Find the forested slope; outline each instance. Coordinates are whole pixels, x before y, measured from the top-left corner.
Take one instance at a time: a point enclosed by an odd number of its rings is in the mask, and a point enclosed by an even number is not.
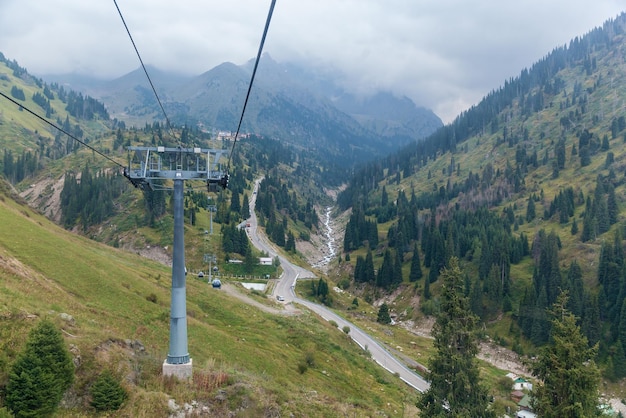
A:
[[[346,229],[344,248],[353,264],[354,287],[372,295],[380,295],[380,288],[388,292],[403,286],[420,299],[421,311],[429,314],[437,309],[439,271],[454,256],[460,257],[466,277],[465,293],[470,297],[473,311],[499,335],[491,335],[520,352],[530,352],[547,341],[550,329],[545,309],[554,303],[561,289],[570,293],[569,308],[576,316],[590,344],[600,343],[599,357],[609,378],[626,376],[626,264],[624,260],[624,229],[626,218],[626,101],[626,15],[622,15],[558,48],[501,86],[430,137],[384,159],[364,166],[352,179],[338,200],[341,209],[352,208],[353,215]]]

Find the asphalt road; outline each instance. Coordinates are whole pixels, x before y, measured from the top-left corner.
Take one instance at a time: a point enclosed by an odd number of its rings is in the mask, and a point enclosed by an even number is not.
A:
[[[267,253],[272,258],[279,257],[283,273],[272,290],[272,297],[282,296],[282,303],[296,303],[304,306],[318,315],[328,321],[332,320],[337,323],[339,330],[346,326],[350,328],[349,336],[362,348],[369,351],[373,360],[391,373],[395,374],[412,387],[421,392],[425,391],[429,385],[423,378],[407,367],[393,355],[380,343],[357,326],[338,315],[324,306],[299,298],[295,293],[295,285],[298,278],[312,278],[316,277],[314,273],[304,268],[293,264],[287,259],[280,255],[274,246],[264,234],[258,233],[258,225],[256,215],[254,211],[258,187],[263,178],[255,180],[252,197],[250,199],[250,209],[251,217],[247,222],[246,230],[249,238],[256,248]]]

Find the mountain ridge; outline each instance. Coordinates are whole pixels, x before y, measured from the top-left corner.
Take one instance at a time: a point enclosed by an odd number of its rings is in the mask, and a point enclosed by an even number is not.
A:
[[[444,124],[433,112],[415,105],[407,98],[397,98],[390,93],[359,99],[337,86],[331,75],[322,75],[291,64],[279,64],[266,53],[261,61],[242,127],[245,131],[282,139],[300,147],[328,149],[331,157],[348,158],[354,152],[353,162],[375,158],[411,141],[419,140]],[[215,130],[234,131],[238,123],[250,77],[251,62],[241,65],[223,63],[195,77],[178,77],[149,68],[149,73],[155,73],[153,81],[171,121],[179,124],[200,123]],[[117,79],[105,82],[95,81],[91,87],[84,78],[74,87],[103,101],[112,116],[126,122],[139,125],[163,118],[142,71],[138,69]],[[359,114],[352,113],[354,103],[360,103]],[[56,75],[49,80],[62,82],[64,77]],[[385,98],[380,103],[376,98]],[[339,95],[341,102],[335,100]]]

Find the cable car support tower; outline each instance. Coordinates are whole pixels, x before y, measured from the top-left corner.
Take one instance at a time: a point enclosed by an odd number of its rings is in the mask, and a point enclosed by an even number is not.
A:
[[[164,376],[175,376],[181,379],[192,379],[192,361],[188,349],[186,306],[186,281],[184,227],[184,180],[201,180],[206,182],[209,191],[216,191],[220,188],[227,188],[229,176],[219,169],[219,161],[226,150],[172,147],[158,147],[128,147],[129,153],[128,167],[124,167],[124,174],[134,186],[143,190],[153,190],[153,180],[173,180],[173,203],[174,229],[170,323],[169,350],[162,369]]]
[[[227,154],[226,150],[191,148],[158,146],[154,147],[128,147],[129,155],[128,167],[124,167],[123,174],[135,187],[150,191],[153,187],[153,180],[171,180],[174,184],[173,190],[174,230],[169,352],[163,364],[163,375],[187,379],[192,379],[192,360],[189,355],[188,348],[186,310],[186,279],[184,233],[184,180],[202,180],[206,182],[209,192],[227,188],[232,154],[238,137],[267,34],[276,1],[272,0],[270,6],[243,107],[225,170],[219,170],[219,161],[223,154]],[[154,86],[116,0],[113,1],[165,118],[167,127],[172,130],[167,114]]]

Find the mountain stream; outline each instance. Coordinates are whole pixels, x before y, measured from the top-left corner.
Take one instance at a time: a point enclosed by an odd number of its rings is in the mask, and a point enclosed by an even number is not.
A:
[[[324,256],[321,261],[313,265],[313,267],[317,268],[328,265],[332,259],[336,256],[335,240],[333,232],[331,216],[332,207],[326,207],[326,211],[324,217],[324,226],[325,230],[324,234],[326,238],[326,248],[322,252]]]

